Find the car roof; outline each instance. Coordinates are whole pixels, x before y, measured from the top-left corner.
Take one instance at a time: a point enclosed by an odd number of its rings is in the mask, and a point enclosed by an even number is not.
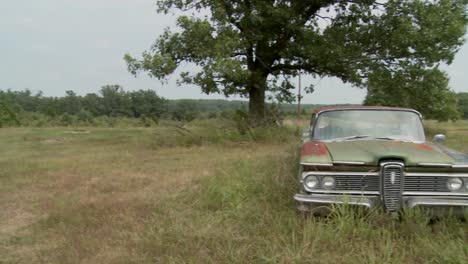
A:
[[[409,108],[398,107],[380,106],[373,106],[353,105],[338,105],[336,106],[330,106],[322,107],[314,109],[314,114],[318,114],[322,112],[340,110],[381,110],[402,111],[407,111],[414,112],[421,116],[421,114],[417,111],[413,109]]]

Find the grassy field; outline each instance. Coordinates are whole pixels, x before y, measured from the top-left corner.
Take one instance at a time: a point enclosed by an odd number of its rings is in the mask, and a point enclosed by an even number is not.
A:
[[[410,212],[398,222],[381,213],[352,211],[345,207],[336,208],[330,218],[304,218],[296,215],[292,197],[296,190],[297,154],[298,132],[293,128],[249,132],[241,136],[228,127],[208,121],[198,121],[183,129],[167,124],[152,128],[79,128],[16,128],[0,129],[0,148],[3,152],[0,158],[0,263],[331,263],[468,263],[468,224],[455,219],[445,219],[429,225],[429,218],[418,212]],[[429,122],[432,132],[441,131],[448,134],[447,145],[468,153],[468,122],[438,124]]]

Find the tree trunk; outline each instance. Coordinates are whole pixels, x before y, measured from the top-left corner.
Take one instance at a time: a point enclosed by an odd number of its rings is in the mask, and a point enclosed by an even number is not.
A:
[[[257,72],[252,72],[251,77],[249,81],[248,87],[249,97],[249,116],[251,125],[256,126],[262,124],[265,118],[265,95],[267,83],[266,84],[268,73],[264,71],[255,71]]]

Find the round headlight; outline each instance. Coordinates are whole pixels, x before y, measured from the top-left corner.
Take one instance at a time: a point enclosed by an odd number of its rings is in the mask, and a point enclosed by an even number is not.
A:
[[[325,189],[329,189],[327,190],[334,189],[335,185],[335,180],[334,178],[330,176],[327,176],[322,179],[322,187]]]
[[[447,186],[450,191],[456,191],[460,190],[463,186],[463,181],[459,178],[449,178],[447,182]]]
[[[315,176],[308,176],[304,179],[304,183],[307,188],[312,189],[317,187],[319,182],[318,178]]]

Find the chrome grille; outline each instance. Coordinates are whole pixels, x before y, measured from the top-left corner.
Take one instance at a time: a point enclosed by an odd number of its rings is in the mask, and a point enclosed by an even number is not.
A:
[[[398,163],[383,163],[382,171],[383,183],[383,201],[386,209],[390,212],[397,212],[400,208],[402,188],[403,172],[403,165]]]
[[[447,177],[433,176],[405,176],[404,189],[405,192],[448,192],[447,183]]]
[[[372,191],[379,192],[379,176],[374,176],[364,175],[366,176],[358,175],[335,175],[336,185],[335,190],[364,191]]]

